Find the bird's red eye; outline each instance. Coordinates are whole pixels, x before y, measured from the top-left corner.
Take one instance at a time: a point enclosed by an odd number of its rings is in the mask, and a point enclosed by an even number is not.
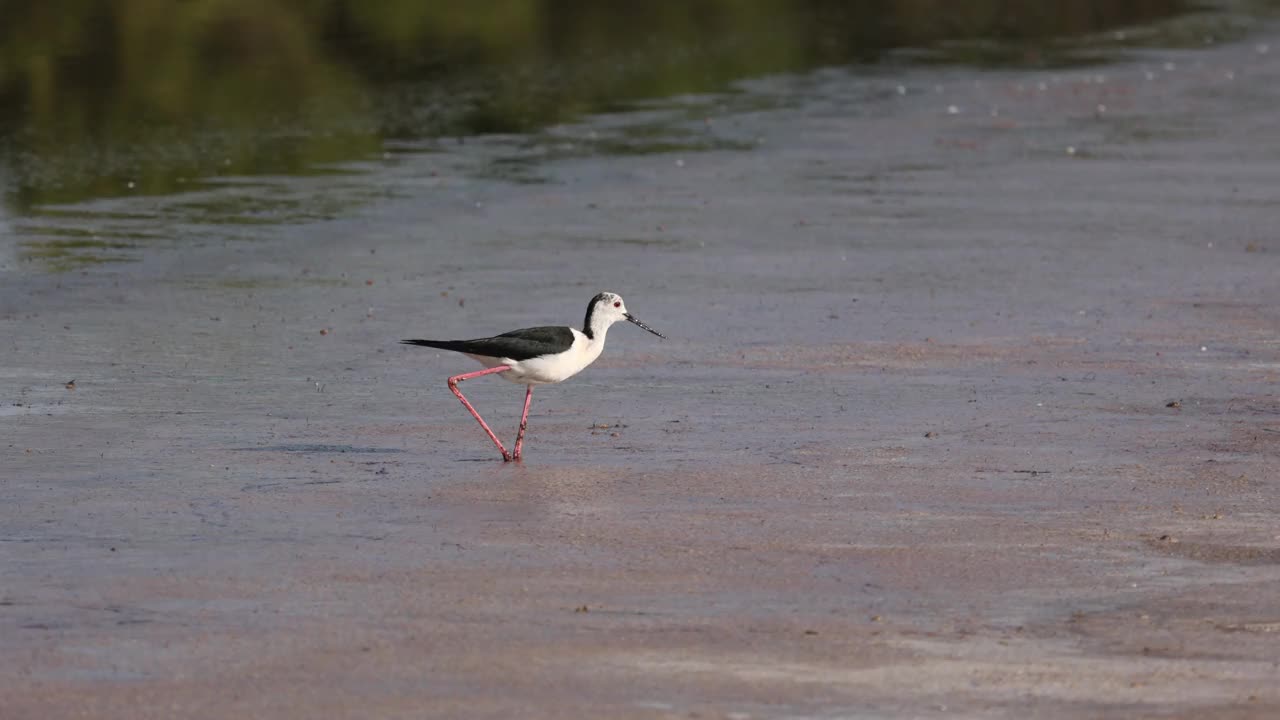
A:
[[[619,301],[614,303],[614,307],[617,308],[617,307],[621,307],[621,302]]]

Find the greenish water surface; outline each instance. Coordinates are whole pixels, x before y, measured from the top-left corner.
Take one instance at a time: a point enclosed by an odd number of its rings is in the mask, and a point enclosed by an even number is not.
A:
[[[655,98],[729,90],[740,79],[818,67],[896,63],[950,63],[980,67],[1047,67],[1103,62],[1134,46],[1195,44],[1245,32],[1249,14],[1177,0],[879,0],[856,2],[825,0],[662,0],[650,3],[508,0],[482,4],[337,0],[53,0],[0,5],[0,193],[10,222],[22,223],[21,257],[61,269],[105,261],[147,239],[151,211],[132,210],[117,238],[68,221],[86,217],[83,203],[126,196],[164,196],[238,186],[252,191],[205,193],[154,212],[188,222],[243,226],[336,216],[368,198],[352,184],[300,209],[297,188],[282,187],[278,179],[365,172],[354,164],[385,161],[398,151],[432,152],[435,144],[483,134],[528,134],[593,113],[629,111]],[[638,122],[579,150],[604,155],[700,148],[683,128]],[[523,179],[520,159],[492,165],[495,176]],[[257,186],[246,178],[273,178]]]

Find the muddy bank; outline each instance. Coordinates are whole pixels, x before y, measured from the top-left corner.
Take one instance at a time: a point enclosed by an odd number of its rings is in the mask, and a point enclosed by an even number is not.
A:
[[[863,74],[832,71],[750,83],[736,99],[689,98],[653,110],[688,114],[689,129],[740,147],[605,161],[571,155],[533,164],[522,184],[452,171],[509,142],[499,137],[455,154],[405,156],[388,169],[398,193],[327,222],[265,226],[265,242],[221,242],[82,275],[13,278],[0,287],[4,450],[0,457],[0,703],[9,717],[419,717],[423,716],[830,717],[846,716],[1269,717],[1280,711],[1274,639],[1280,586],[1276,442],[1280,441],[1277,244],[1272,236],[1279,36],[1269,31],[1238,44],[1164,53],[1083,72],[1008,74],[935,69]],[[535,393],[525,464],[503,466],[443,384],[466,360],[395,345],[401,336],[461,337],[578,318],[592,294],[609,288],[670,341],[618,326],[601,361],[572,382]],[[476,381],[468,393],[493,425],[512,435],[523,395],[508,383]],[[570,144],[622,121],[608,117],[557,130]]]

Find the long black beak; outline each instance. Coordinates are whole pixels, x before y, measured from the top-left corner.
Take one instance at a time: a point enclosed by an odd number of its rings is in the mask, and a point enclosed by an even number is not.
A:
[[[625,317],[628,321],[653,334],[661,338],[665,339],[665,336],[655,330],[628,313],[626,313]]]

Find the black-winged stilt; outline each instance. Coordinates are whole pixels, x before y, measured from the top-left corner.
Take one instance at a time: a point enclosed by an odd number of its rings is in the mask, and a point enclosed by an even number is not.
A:
[[[444,341],[421,339],[404,339],[401,343],[449,350],[465,354],[485,365],[486,369],[450,377],[447,382],[450,389],[475,418],[502,454],[504,461],[519,460],[534,385],[559,383],[578,373],[598,358],[603,350],[608,329],[615,322],[626,320],[660,337],[665,337],[628,313],[621,296],[603,291],[593,298],[588,306],[582,330],[564,326],[547,326],[522,329],[487,338],[456,341]],[[458,383],[469,379],[499,372],[504,379],[527,386],[523,412],[513,452],[509,453],[458,387]]]

